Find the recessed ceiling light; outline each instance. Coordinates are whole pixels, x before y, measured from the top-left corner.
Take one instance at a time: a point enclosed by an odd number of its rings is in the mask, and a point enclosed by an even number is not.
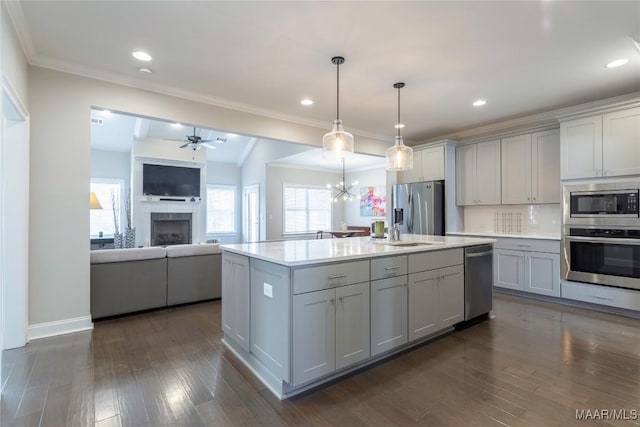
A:
[[[306,98],[302,100],[301,99],[300,103],[305,106],[308,106],[313,105],[314,101],[310,99]]]
[[[614,68],[627,64],[629,61],[630,60],[625,58],[623,59],[618,59],[606,64],[606,68]]]
[[[143,67],[139,67],[141,68],[138,68],[138,71],[142,73],[153,73],[153,71],[151,69]]]
[[[172,126],[176,128],[181,128],[182,126],[182,124],[180,123],[173,123]]]
[[[405,126],[405,125],[401,123],[397,124],[393,126],[397,129],[406,127]]]
[[[474,101],[472,105],[476,107],[485,105],[487,102],[485,100],[479,99],[475,101]]]
[[[147,53],[143,51],[136,51],[132,53],[133,57],[139,60],[144,61],[151,61],[152,57]]]

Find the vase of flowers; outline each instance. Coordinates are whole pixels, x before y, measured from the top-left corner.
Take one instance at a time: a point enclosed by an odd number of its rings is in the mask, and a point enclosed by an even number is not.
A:
[[[131,190],[127,189],[124,200],[125,206],[125,213],[126,217],[127,225],[126,229],[124,233],[124,248],[134,248],[136,243],[136,234],[134,226],[133,228],[132,217],[131,192]]]

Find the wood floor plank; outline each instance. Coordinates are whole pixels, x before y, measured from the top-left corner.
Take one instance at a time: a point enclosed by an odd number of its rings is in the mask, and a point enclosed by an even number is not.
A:
[[[575,409],[623,409],[640,411],[640,321],[633,319],[499,294],[494,301],[495,318],[461,330],[293,398],[280,401],[221,343],[220,301],[207,302],[95,322],[93,331],[34,341],[23,348],[6,351],[3,356],[3,390],[0,405],[1,426],[161,426],[165,425],[224,426],[246,425],[285,426],[578,426],[586,425],[639,426],[640,420],[577,421]]]

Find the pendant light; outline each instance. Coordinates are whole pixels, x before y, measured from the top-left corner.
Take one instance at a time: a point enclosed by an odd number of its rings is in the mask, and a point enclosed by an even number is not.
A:
[[[345,59],[339,56],[331,58],[331,62],[336,65],[337,73],[336,119],[334,122],[332,131],[324,135],[323,140],[323,155],[325,159],[332,160],[351,158],[354,152],[354,138],[351,133],[344,131],[339,115],[339,66],[344,63]]]
[[[396,126],[398,133],[395,139],[395,144],[386,150],[387,165],[386,169],[392,171],[401,171],[413,169],[413,148],[404,145],[403,138],[401,135],[400,108],[400,89],[404,87],[404,83],[400,82],[393,85],[394,88],[398,89],[398,122]]]

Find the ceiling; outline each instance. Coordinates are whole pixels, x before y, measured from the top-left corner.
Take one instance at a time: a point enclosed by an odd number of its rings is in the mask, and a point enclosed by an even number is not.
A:
[[[640,90],[640,57],[629,36],[640,32],[640,1],[567,2],[550,0],[522,2],[403,2],[290,2],[74,1],[29,1],[13,7],[12,18],[33,64],[185,96],[232,108],[329,128],[335,116],[336,71],[329,58],[337,54],[347,58],[341,69],[340,113],[347,131],[393,139],[398,95],[391,85],[399,80],[407,83],[402,92],[402,118],[405,137],[417,141],[468,128]],[[144,64],[130,56],[133,50],[146,50],[154,59]],[[629,64],[611,70],[603,66],[616,58],[630,58]],[[479,97],[488,101],[484,107],[472,107],[471,103]],[[316,101],[308,108],[298,102],[306,96]],[[143,66],[153,69],[153,74],[141,74],[136,68]]]
[[[323,159],[323,151],[320,147],[292,155],[268,163],[273,166],[288,166],[300,168],[317,169],[338,171],[342,171],[342,163],[340,159],[333,160]],[[352,172],[362,170],[375,169],[373,168],[385,169],[386,165],[386,158],[358,153],[354,153],[353,157],[345,161],[345,170]]]
[[[165,121],[148,119],[130,115],[108,112],[92,109],[91,114],[91,119],[102,119],[102,124],[91,123],[91,147],[96,150],[130,152],[134,139],[145,140],[149,139],[156,140],[176,140],[177,147],[183,144],[186,140],[185,135],[193,135],[194,128]],[[226,133],[196,127],[196,134],[205,139],[225,138],[227,142],[221,143],[212,143],[217,149],[201,148],[207,152],[207,161],[239,164],[245,151],[256,142],[256,138]],[[186,146],[185,150],[191,149]]]

